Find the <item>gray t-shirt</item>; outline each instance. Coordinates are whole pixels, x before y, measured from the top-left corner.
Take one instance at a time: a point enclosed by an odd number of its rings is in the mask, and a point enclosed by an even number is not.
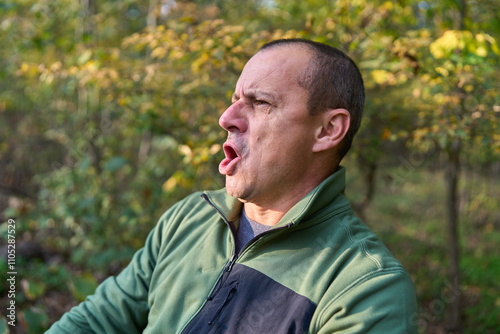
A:
[[[252,220],[247,217],[244,209],[243,208],[240,218],[239,227],[236,233],[236,251],[238,255],[246,244],[253,238],[270,229],[273,226],[264,225],[259,223]]]

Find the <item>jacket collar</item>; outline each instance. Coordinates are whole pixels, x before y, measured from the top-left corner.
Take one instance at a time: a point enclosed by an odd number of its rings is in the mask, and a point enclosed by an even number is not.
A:
[[[321,215],[344,209],[349,207],[349,200],[344,196],[345,184],[345,167],[339,166],[337,170],[291,208],[275,227],[283,226],[289,224],[297,225],[300,221],[317,215]],[[242,204],[239,200],[228,195],[225,188],[214,191],[208,191],[204,192],[204,196],[208,201],[227,221],[232,222],[238,220],[242,209]]]

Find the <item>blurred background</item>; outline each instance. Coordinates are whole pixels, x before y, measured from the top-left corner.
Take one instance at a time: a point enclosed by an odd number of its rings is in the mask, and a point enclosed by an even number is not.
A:
[[[496,0],[411,0],[389,1],[370,0],[304,1],[278,0],[211,0],[186,1],[164,0],[0,0],[0,257],[2,305],[7,305],[7,262],[8,218],[16,221],[16,289],[17,325],[9,328],[4,310],[0,319],[0,333],[40,333],[92,291],[106,276],[120,273],[167,207],[195,190],[223,188],[223,180],[217,171],[225,135],[218,125],[218,119],[229,103],[242,66],[261,44],[277,38],[303,37],[333,45],[350,55],[359,66],[365,81],[367,97],[364,120],[351,152],[343,162],[348,172],[348,194],[356,210],[411,273],[416,289],[420,310],[411,321],[418,322],[420,333],[500,333],[500,108],[500,2]]]

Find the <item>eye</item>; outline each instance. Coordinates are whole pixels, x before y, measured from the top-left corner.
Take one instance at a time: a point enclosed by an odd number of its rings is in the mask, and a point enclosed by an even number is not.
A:
[[[269,114],[271,110],[271,105],[268,101],[264,100],[255,99],[253,102],[253,108],[258,108],[259,111],[266,113],[264,114]]]
[[[255,99],[254,104],[258,106],[261,105],[269,105],[269,103],[267,101],[263,100],[256,100]]]

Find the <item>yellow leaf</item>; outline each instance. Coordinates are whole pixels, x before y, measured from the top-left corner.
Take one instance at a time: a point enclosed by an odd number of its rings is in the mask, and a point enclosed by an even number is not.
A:
[[[189,158],[191,158],[193,154],[193,153],[190,147],[186,145],[180,145],[178,149],[179,152],[183,155]]]
[[[210,154],[214,155],[220,151],[221,147],[221,145],[219,144],[215,144],[211,146],[209,151],[210,153]]]
[[[396,80],[393,74],[387,71],[383,70],[375,70],[371,72],[371,75],[373,79],[377,84],[382,85],[387,84],[391,85],[396,83]]]
[[[452,30],[448,30],[439,38],[433,42],[430,46],[430,51],[433,56],[437,59],[443,58],[448,56],[452,51],[458,48],[460,49],[463,48],[462,42],[460,36],[460,32]]]
[[[495,43],[491,45],[492,51],[496,54],[500,56],[500,50],[497,44]]]
[[[464,88],[465,92],[470,93],[474,90],[474,86],[469,84],[470,85],[465,85]]]
[[[392,2],[391,1],[387,1],[381,6],[384,8],[388,10],[389,11],[391,11],[392,10],[394,6]]]
[[[479,56],[482,57],[486,57],[487,55],[487,49],[483,46],[479,46],[475,51],[474,53]]]
[[[163,184],[162,188],[165,192],[169,192],[175,188],[177,184],[176,178],[172,176]]]
[[[167,53],[167,49],[161,46],[156,48],[151,52],[151,57],[155,59],[160,59],[165,57]]]
[[[54,63],[50,66],[50,70],[54,72],[59,71],[61,69],[62,65],[63,64],[59,61],[58,61]]]
[[[445,77],[447,77],[449,74],[448,70],[445,70],[447,69],[440,67],[438,67],[435,69],[436,71],[437,72]]]
[[[214,45],[215,44],[213,39],[209,39],[205,41],[204,46],[205,49],[211,49]]]
[[[207,62],[210,58],[210,57],[207,53],[203,53],[202,55],[191,64],[191,68],[194,74],[199,73],[201,66]]]

